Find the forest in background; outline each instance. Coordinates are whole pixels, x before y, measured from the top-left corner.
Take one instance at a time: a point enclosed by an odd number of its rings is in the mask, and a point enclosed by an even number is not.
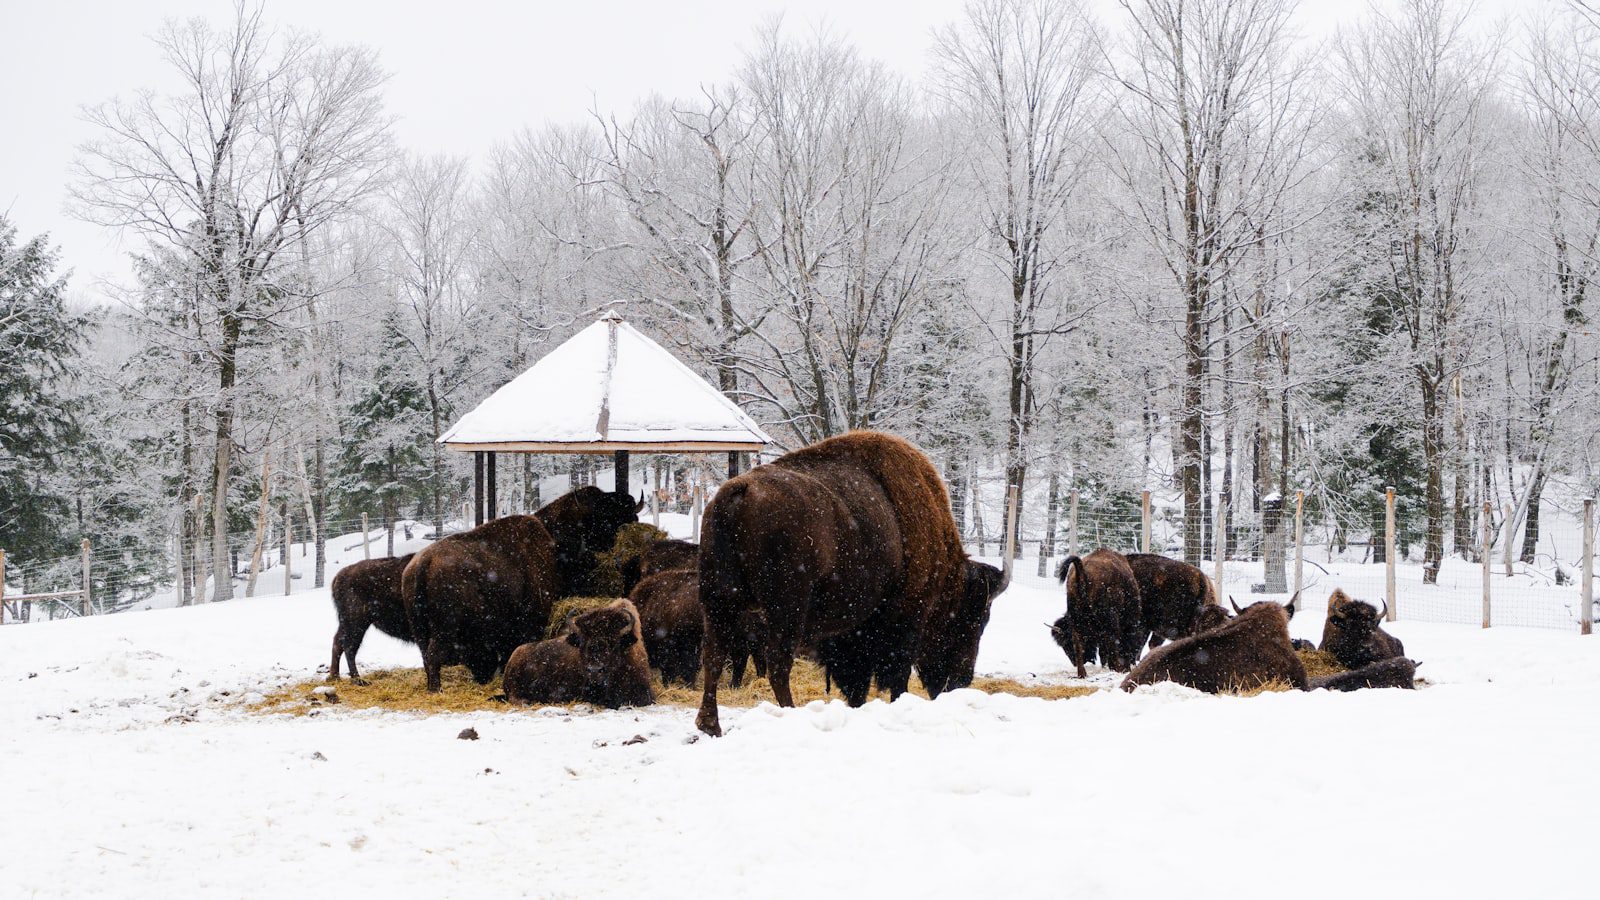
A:
[[[1074,490],[1086,507],[1136,512],[1142,488],[1173,496],[1186,558],[1212,555],[1217,506],[1270,532],[1282,498],[1304,489],[1308,516],[1348,542],[1382,529],[1384,487],[1394,486],[1425,573],[1451,552],[1471,556],[1485,516],[1532,563],[1550,505],[1595,492],[1597,350],[1586,295],[1600,260],[1600,25],[1581,2],[1494,29],[1447,0],[1407,0],[1322,44],[1298,36],[1289,0],[1125,0],[1117,18],[1099,22],[1078,0],[977,0],[931,38],[932,74],[918,84],[857,53],[844,33],[777,20],[760,27],[739,69],[689,95],[521,127],[508,115],[505,142],[484,160],[414,154],[393,140],[381,58],[369,47],[331,45],[243,4],[231,20],[168,22],[154,42],[185,87],[168,95],[134,91],[86,111],[99,136],[79,150],[72,188],[75,214],[126,234],[138,247],[136,283],[104,309],[69,309],[57,253],[23,223],[0,220],[0,539],[12,562],[69,558],[87,536],[106,579],[177,564],[213,600],[257,566],[289,507],[321,551],[331,522],[445,521],[469,492],[470,461],[433,443],[455,417],[612,307],[727,392],[788,449],[857,427],[892,430],[924,448],[944,472],[963,527],[982,528],[973,492],[1023,484],[1029,534],[1053,536]],[[536,506],[541,476],[588,477],[598,459],[521,456],[502,463],[501,498],[508,510]],[[676,478],[717,478],[715,462],[684,457],[666,465]]]

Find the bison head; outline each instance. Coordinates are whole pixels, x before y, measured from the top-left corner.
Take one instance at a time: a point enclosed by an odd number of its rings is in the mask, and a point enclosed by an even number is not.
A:
[[[1196,634],[1211,630],[1227,623],[1230,617],[1226,609],[1216,604],[1207,603],[1197,609],[1194,621],[1194,629],[1192,633]]]
[[[616,604],[584,613],[570,620],[571,631],[564,636],[567,642],[578,648],[588,679],[603,679],[608,675],[626,667],[634,645],[638,642],[638,620],[631,603]]]
[[[1367,640],[1381,625],[1384,613],[1369,603],[1352,599],[1341,591],[1336,591],[1329,600],[1325,629],[1328,635],[1335,635],[1351,641]]]
[[[961,595],[942,624],[941,632],[927,642],[928,652],[920,654],[917,667],[919,676],[931,697],[937,697],[939,693],[969,686],[973,679],[981,636],[989,621],[993,600],[1007,587],[1005,574],[996,567],[968,559],[964,564]]]
[[[637,507],[631,497],[624,493],[608,492],[593,486],[584,486],[558,498],[540,509],[536,514],[555,540],[563,594],[571,594],[586,584],[587,577],[595,565],[595,554],[609,550],[614,546],[618,532],[623,526],[637,521]]]

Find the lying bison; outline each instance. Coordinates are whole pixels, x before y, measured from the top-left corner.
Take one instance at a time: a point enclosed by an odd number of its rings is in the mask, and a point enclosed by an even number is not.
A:
[[[572,618],[570,632],[563,637],[519,646],[506,663],[504,684],[507,701],[518,703],[561,703],[582,701],[611,708],[650,705],[655,701],[650,682],[650,666],[642,639],[639,613],[630,601],[623,599]]]
[[[677,568],[657,572],[640,581],[629,596],[639,611],[646,649],[652,666],[660,671],[663,684],[670,685],[675,679],[689,686],[700,669],[705,620],[699,597],[699,576],[697,568]],[[731,684],[736,688],[741,686],[746,668],[753,656],[757,675],[765,677],[766,671],[761,646],[765,639],[765,621],[758,610],[745,615],[734,638],[726,649],[732,669]]]
[[[1274,681],[1281,681],[1303,690],[1309,685],[1304,665],[1291,646],[1288,623],[1295,610],[1293,601],[1287,607],[1268,600],[1247,606],[1223,626],[1157,648],[1135,667],[1120,686],[1128,692],[1140,685],[1170,680],[1208,693],[1253,688]]]
[[[542,637],[549,621],[552,604],[563,591],[583,582],[594,565],[594,553],[609,549],[619,528],[636,519],[637,508],[629,496],[585,487],[557,499],[533,515],[505,516],[463,533],[444,538],[416,554],[402,575],[402,594],[414,638],[422,653],[429,691],[439,691],[443,665],[465,664],[479,684],[487,683],[518,646]]]
[[[1341,665],[1348,669],[1356,669],[1371,663],[1404,656],[1404,649],[1401,641],[1380,628],[1383,614],[1375,607],[1368,603],[1351,599],[1344,591],[1336,589],[1328,600],[1324,629],[1319,649],[1332,654]]]
[[[1394,657],[1347,671],[1311,679],[1308,689],[1315,690],[1320,688],[1337,691],[1350,691],[1372,688],[1388,688],[1415,689],[1415,671],[1419,663],[1404,657]]]
[[[331,594],[339,622],[333,639],[328,681],[337,681],[340,677],[340,656],[345,655],[352,682],[364,684],[357,670],[356,657],[368,628],[374,626],[383,633],[402,641],[412,642],[413,638],[402,595],[402,572],[413,556],[408,554],[402,557],[366,560],[346,566],[332,579]]]
[[[699,545],[692,542],[673,539],[662,539],[650,543],[638,554],[624,561],[621,566],[624,593],[630,595],[639,582],[657,573],[675,569],[688,568],[692,569],[698,566]]]
[[[1208,603],[1197,612],[1195,622],[1195,635],[1219,627],[1230,621],[1231,617],[1226,608],[1214,603]]]
[[[781,707],[794,705],[788,678],[798,646],[815,645],[820,663],[852,707],[864,704],[874,680],[894,697],[906,691],[914,664],[930,696],[969,684],[993,597],[1006,586],[1001,571],[966,558],[943,485],[929,460],[907,442],[879,432],[853,432],[800,449],[724,483],[705,511],[700,560],[700,598],[707,624],[702,651],[704,693],[696,724],[708,734],[720,734],[716,687],[729,651],[745,632],[755,613],[765,618],[765,658],[774,695]]]
[[[1199,632],[1200,616],[1207,606],[1216,606],[1218,602],[1214,585],[1201,569],[1183,561],[1151,553],[1134,553],[1124,555],[1138,584],[1141,610],[1142,630],[1148,635],[1150,648],[1159,647],[1162,643],[1191,635]]]
[[[1057,569],[1057,579],[1066,585],[1066,611],[1051,627],[1052,636],[1076,666],[1077,678],[1086,677],[1086,663],[1098,656],[1100,663],[1117,671],[1128,671],[1137,660],[1146,637],[1142,617],[1139,585],[1127,559],[1113,551],[1101,548],[1084,557],[1068,556]]]

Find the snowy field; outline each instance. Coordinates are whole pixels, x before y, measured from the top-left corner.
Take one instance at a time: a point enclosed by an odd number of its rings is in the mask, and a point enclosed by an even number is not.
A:
[[[839,702],[723,711],[726,738],[699,739],[689,709],[414,716],[334,708],[308,718],[246,714],[240,704],[249,692],[307,675],[326,662],[335,618],[325,591],[0,629],[0,809],[0,892],[8,896],[281,896],[328,892],[341,897],[470,896],[977,896],[1172,897],[1312,896],[1593,897],[1600,888],[1586,850],[1600,800],[1593,755],[1600,742],[1600,639],[1538,630],[1399,623],[1393,627],[1431,685],[1421,690],[1215,698],[1172,686],[1055,702],[959,691],[932,702],[911,697],[850,711]],[[1061,605],[1056,585],[1020,572],[984,637],[980,673],[1065,678],[1066,661],[1043,627]],[[361,658],[371,666],[417,665],[417,651],[372,632]],[[1295,618],[1296,636],[1317,637],[1320,609]],[[470,725],[482,740],[456,739]]]

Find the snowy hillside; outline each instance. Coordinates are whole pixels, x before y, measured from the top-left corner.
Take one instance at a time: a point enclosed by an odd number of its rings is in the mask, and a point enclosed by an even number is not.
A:
[[[452,896],[1030,896],[1121,897],[1366,896],[1379,884],[1427,897],[1593,897],[1594,877],[1566,848],[1592,824],[1600,787],[1586,761],[1600,738],[1600,643],[1568,633],[1399,623],[1393,627],[1431,685],[1415,691],[1213,697],[1170,686],[1056,702],[958,691],[931,702],[911,697],[850,711],[838,702],[724,711],[725,739],[700,739],[686,708],[590,713],[559,710],[423,717],[330,708],[313,717],[263,716],[242,711],[247,693],[308,675],[327,660],[335,620],[326,591],[0,630],[0,764],[5,893],[89,896],[289,896],[334,891],[341,897]],[[1066,662],[1042,625],[1060,611],[1058,587],[1020,571],[983,640],[980,673],[1065,679]],[[373,633],[361,651],[365,666],[417,665],[416,650]],[[1314,608],[1294,620],[1296,637],[1317,637],[1321,611]],[[1239,867],[1249,867],[1251,889],[1240,894]],[[483,739],[456,740],[471,725]]]

